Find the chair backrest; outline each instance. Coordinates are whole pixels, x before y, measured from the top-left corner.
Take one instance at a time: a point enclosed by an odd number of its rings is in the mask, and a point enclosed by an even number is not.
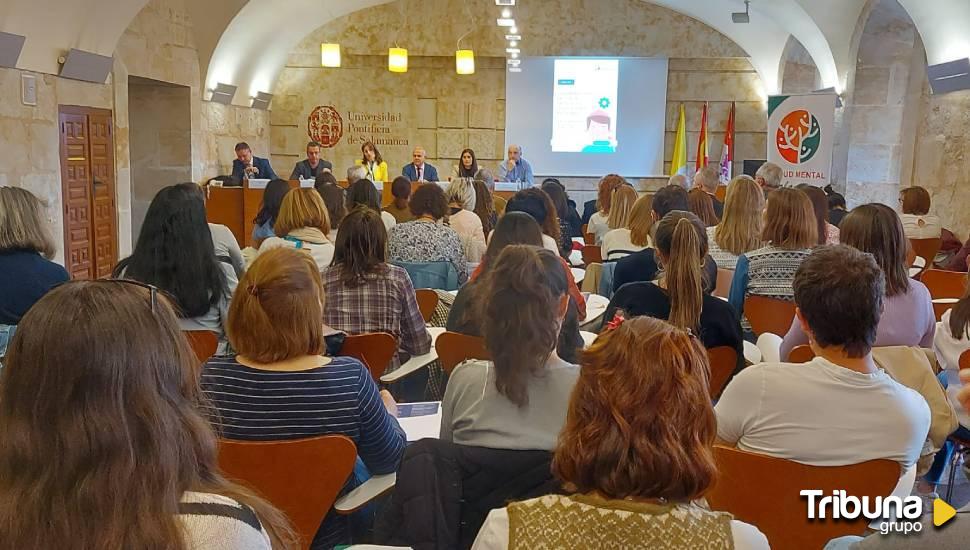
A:
[[[928,289],[932,298],[960,298],[965,290],[968,280],[967,273],[956,272],[933,269],[927,269],[921,273],[920,280]]]
[[[183,331],[198,359],[200,365],[205,363],[216,353],[218,345],[218,339],[216,333],[206,330],[193,330],[189,331]]]
[[[932,268],[935,258],[941,247],[942,242],[941,238],[930,238],[926,239],[909,239],[914,254],[925,259],[927,268]]]
[[[851,521],[844,519],[832,520],[829,510],[825,520],[807,518],[807,498],[800,495],[800,491],[807,489],[821,490],[824,496],[831,496],[834,490],[845,490],[848,495],[859,497],[885,497],[891,494],[900,476],[900,465],[887,459],[872,460],[853,465],[825,467],[805,465],[792,461],[719,446],[714,447],[719,473],[718,481],[706,498],[712,510],[729,512],[737,519],[756,526],[766,536],[771,547],[784,549],[799,548],[821,549],[832,538],[847,535],[861,535],[868,525],[864,517]],[[753,487],[758,487],[758,495],[752,493]]]
[[[782,336],[787,334],[795,315],[795,303],[783,300],[761,296],[748,296],[744,302],[744,314],[750,323],[755,334],[770,333]]]
[[[717,270],[717,278],[715,288],[712,295],[727,299],[734,276],[734,270],[719,268]]]
[[[960,356],[958,362],[958,366],[959,370],[970,369],[970,350],[965,350]]]
[[[589,265],[593,263],[602,263],[603,261],[600,245],[586,244],[582,250],[582,256],[584,264]]]
[[[794,363],[805,363],[811,361],[816,356],[810,345],[804,344],[796,346],[791,350],[787,359],[787,362]]]
[[[347,336],[340,351],[340,355],[353,357],[361,361],[368,369],[377,383],[397,353],[397,342],[393,335],[386,333],[367,333],[358,335]]]
[[[595,245],[595,234],[588,231],[588,224],[584,224],[581,229],[584,240],[584,245]]]
[[[218,458],[220,467],[225,476],[249,488],[267,500],[286,515],[302,540],[302,548],[309,548],[314,536],[353,469],[356,457],[356,449],[352,440],[343,435],[329,435],[304,439],[260,442],[220,440]]]
[[[716,399],[719,397],[735,369],[737,365],[737,353],[733,348],[726,346],[707,349],[710,367],[709,386],[711,398]]]
[[[420,288],[415,290],[416,297],[418,306],[423,318],[426,323],[430,322],[437,306],[439,299],[438,295],[432,289]]]
[[[725,199],[728,186],[726,185],[718,185],[716,190],[715,195],[718,200],[723,202]]]
[[[438,355],[438,359],[444,372],[449,375],[454,368],[463,361],[470,359],[490,360],[491,356],[485,347],[484,338],[452,332],[443,332],[437,339],[435,343],[435,349]]]
[[[448,291],[457,290],[459,286],[458,274],[454,265],[448,261],[436,261],[434,262],[391,262],[407,271],[414,287],[446,290]]]

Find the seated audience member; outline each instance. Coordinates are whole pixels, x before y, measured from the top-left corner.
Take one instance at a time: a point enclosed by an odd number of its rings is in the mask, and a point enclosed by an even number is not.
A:
[[[583,221],[587,226],[586,232],[598,235],[597,241],[609,230],[607,226],[613,192],[618,188],[628,183],[620,176],[615,174],[608,174],[599,181],[597,191],[597,198],[594,204],[595,209],[591,212],[589,208],[590,204],[589,202],[585,205]]]
[[[929,214],[931,203],[929,194],[925,188],[917,186],[913,186],[900,190],[899,199],[901,213],[900,217],[902,221],[906,237],[910,239],[941,238],[942,228],[939,217]]]
[[[491,192],[484,180],[474,179],[472,182],[476,198],[474,212],[479,218],[482,224],[482,230],[484,235],[488,235],[494,230],[498,217],[495,210],[495,203]]]
[[[449,184],[445,194],[449,204],[448,225],[457,232],[461,239],[467,262],[479,263],[486,247],[485,236],[481,220],[474,211],[476,203],[476,197],[471,178],[455,178]]]
[[[559,181],[550,177],[542,183],[541,189],[548,194],[554,206],[558,224],[560,229],[559,250],[560,255],[567,258],[572,251],[573,237],[579,238],[583,237],[581,227],[571,222],[570,216],[576,213],[569,207],[568,198],[565,189]]]
[[[387,182],[389,179],[387,163],[384,161],[380,152],[372,142],[368,141],[361,145],[362,158],[355,160],[355,164],[363,167],[365,171],[364,177],[374,182]]]
[[[334,253],[334,246],[327,236],[330,232],[330,222],[326,207],[320,195],[315,189],[299,188],[292,190],[285,196],[274,227],[276,234],[283,237],[272,237],[263,242],[259,250],[260,255],[275,248],[285,247],[297,249],[307,253],[312,257],[320,272],[324,271],[331,263]]]
[[[290,176],[289,180],[314,180],[321,171],[332,171],[332,163],[321,158],[320,155],[321,143],[314,141],[310,141],[306,147],[306,159],[297,162]]]
[[[895,380],[875,364],[870,350],[876,338],[885,292],[884,276],[872,256],[842,244],[819,248],[801,263],[793,282],[796,315],[817,357],[805,364],[761,363],[741,370],[726,387],[716,406],[718,441],[732,447],[817,466],[841,466],[876,459],[889,459],[900,463],[904,470],[913,466],[920,455],[930,427],[930,410],[923,396]],[[769,194],[769,209],[773,199],[785,189]]]
[[[331,173],[327,172],[318,176],[314,187],[322,197],[328,213],[331,229],[327,236],[331,242],[335,242],[339,225],[347,212],[346,203],[346,193],[344,189],[338,185],[334,176]]]
[[[695,504],[716,483],[717,469],[712,449],[717,428],[708,390],[708,364],[705,352],[688,332],[652,318],[641,317],[627,320],[601,335],[586,353],[569,405],[567,418],[554,454],[553,473],[574,493],[570,495],[549,495],[508,505],[489,514],[472,548],[476,550],[505,550],[513,540],[516,548],[714,548],[769,549],[767,539],[756,527],[733,519],[729,513],[709,511]]]
[[[793,299],[792,283],[796,270],[817,243],[817,224],[811,202],[803,191],[792,188],[780,188],[768,194],[764,229],[762,237],[765,246],[738,256],[728,300],[737,312],[743,314],[744,301],[747,296],[764,296],[789,301]]]
[[[508,202],[505,212],[523,212],[532,216],[539,224],[543,231],[543,247],[554,252],[559,253],[560,230],[555,208],[550,197],[539,188],[531,187],[517,192]]]
[[[290,189],[289,184],[286,180],[274,179],[268,183],[264,191],[261,204],[260,209],[253,221],[254,227],[252,233],[252,238],[257,249],[262,241],[268,238],[276,236],[273,227],[281,205],[283,198]]]
[[[627,226],[631,210],[638,197],[637,192],[630,185],[624,184],[613,190],[610,200],[610,208],[605,224],[597,224],[594,228],[591,222],[588,231],[594,234],[596,244],[601,245],[603,237],[611,230],[623,228]]]
[[[946,372],[948,383],[948,393],[958,413],[960,424],[965,428],[970,429],[970,416],[960,409],[954,398],[961,385],[958,375],[959,370],[959,357],[970,348],[970,285],[968,285],[961,298],[953,307],[944,313],[941,320],[937,325],[932,346],[942,371]],[[970,439],[970,433],[965,437]]]
[[[962,247],[941,267],[946,270],[966,273],[970,267],[970,239],[969,237]]]
[[[246,272],[233,299],[227,330],[237,356],[210,359],[202,368],[202,388],[212,405],[210,420],[223,437],[232,440],[274,441],[336,434],[348,436],[355,444],[362,467],[358,466],[345,486],[345,491],[354,488],[371,475],[395,472],[406,445],[405,435],[395,418],[397,407],[389,393],[379,390],[370,373],[358,360],[347,357],[325,357],[322,319],[325,297],[316,264],[307,256],[290,249],[273,249],[257,258]],[[326,548],[349,542],[347,516],[338,516],[330,512],[316,535],[313,547]]]
[[[333,265],[322,274],[323,290],[326,297],[323,320],[326,325],[349,334],[383,332],[394,335],[400,349],[387,370],[394,370],[411,356],[429,353],[431,346],[431,338],[417,304],[414,289],[406,270],[386,263],[387,234],[376,212],[368,208],[357,208],[348,213],[336,244]]]
[[[922,283],[909,278],[906,257],[908,243],[898,216],[891,208],[880,204],[869,204],[856,207],[843,221],[841,236],[843,243],[873,256],[884,273],[886,292],[883,311],[876,332],[874,346],[905,346],[929,348],[933,341],[936,321],[929,291]],[[785,360],[793,347],[809,343],[808,337],[802,330],[801,324],[796,318],[781,345],[780,357]]]
[[[498,195],[495,191],[495,177],[490,171],[484,168],[480,168],[476,174],[474,179],[477,181],[481,181],[487,187],[492,198],[494,210],[497,217],[500,217],[504,214],[507,203],[506,199]]]
[[[391,184],[391,191],[393,198],[392,203],[382,209],[383,211],[393,216],[397,223],[402,223],[412,221],[414,217],[408,205],[412,190],[410,181],[405,176],[397,176]]]
[[[644,195],[637,199],[631,210],[625,227],[610,230],[603,236],[601,253],[604,260],[616,260],[627,256],[632,253],[640,251],[652,246],[651,232],[654,221],[652,214],[652,195]]]
[[[699,336],[707,348],[730,346],[736,351],[740,367],[744,367],[742,334],[738,315],[728,303],[703,291],[703,259],[707,253],[707,239],[704,225],[693,213],[674,211],[669,213],[655,226],[655,254],[662,268],[662,274],[656,282],[635,282],[624,285],[613,296],[603,317],[604,324],[618,314],[626,318],[645,315],[668,321],[675,326],[690,330]]]
[[[386,230],[390,230],[397,222],[395,217],[391,214],[381,210],[381,191],[378,190],[372,181],[366,178],[362,178],[350,185],[347,195],[347,207],[348,211],[359,207],[365,207],[374,210],[379,213]]]
[[[836,192],[830,184],[823,189],[827,198],[828,204],[828,222],[836,227],[840,228],[842,220],[848,213],[845,198],[842,194]]]
[[[0,360],[4,355],[5,350],[22,316],[53,287],[68,280],[70,276],[61,265],[52,261],[56,250],[56,244],[49,232],[44,203],[29,191],[16,187],[0,186]]]
[[[479,171],[479,166],[474,152],[471,148],[466,148],[461,153],[459,163],[453,166],[451,176],[448,181],[459,178],[468,178],[473,179]]]
[[[696,187],[688,192],[688,201],[689,211],[695,214],[704,223],[705,227],[713,227],[719,224],[719,219],[715,212],[711,195],[702,189]]]
[[[346,179],[348,188],[353,185],[356,181],[363,179],[367,179],[367,173],[365,167],[358,165],[348,167]]]
[[[443,219],[448,213],[448,203],[443,190],[437,185],[421,185],[414,192],[409,203],[410,209],[416,220],[394,226],[389,233],[388,250],[389,261],[414,263],[427,262],[450,262],[457,272],[459,284],[463,284],[468,279],[468,269],[461,237],[454,229],[443,224]]]
[[[752,178],[743,175],[735,178],[729,183],[725,197],[723,214],[717,226],[706,228],[709,244],[709,253],[720,269],[734,270],[739,256],[761,247],[765,204],[764,193]]]
[[[768,194],[773,191],[781,188],[782,171],[780,166],[771,162],[766,162],[757,169],[754,179],[760,186],[767,199]]]
[[[812,204],[817,224],[818,244],[839,244],[840,240],[840,229],[828,222],[828,199],[823,191],[818,187],[807,184],[802,184],[796,187],[807,194]]]
[[[463,445],[516,450],[552,450],[565,419],[567,403],[579,372],[578,367],[559,358],[556,352],[559,330],[569,306],[565,270],[557,254],[534,246],[514,245],[505,248],[482,281],[484,287],[471,307],[481,319],[482,334],[492,361],[471,360],[458,365],[451,373],[441,405],[442,413],[440,439]]]
[[[694,179],[694,188],[703,190],[710,197],[715,218],[720,219],[723,215],[724,204],[716,197],[717,190],[720,183],[720,176],[718,168],[714,165],[708,164],[696,173]],[[706,223],[704,217],[697,214]],[[716,222],[713,224],[708,223],[708,226],[717,224]]]
[[[683,188],[687,190],[689,185],[689,181],[686,176],[686,175],[678,173],[669,177],[667,185],[670,186],[677,186]]]
[[[113,270],[113,276],[133,280],[152,285],[165,292],[172,298],[177,309],[182,330],[207,330],[216,333],[220,342],[217,354],[226,353],[225,325],[231,297],[237,283],[237,278],[231,265],[217,260],[206,219],[204,200],[195,183],[167,186],[158,192],[150,204],[132,254],[118,263]]]
[[[231,548],[250,549],[291,548],[295,541],[284,517],[263,500],[222,477],[217,461],[217,439],[209,423],[199,414],[198,360],[180,332],[174,308],[164,294],[131,281],[102,280],[71,282],[49,292],[24,316],[7,352],[0,388],[0,425],[5,435],[0,441],[0,519],[5,547],[26,549],[85,548]]]
[[[614,269],[613,289],[617,290],[626,283],[640,281],[654,281],[658,276],[660,268],[653,248],[647,248],[618,260]],[[651,215],[655,223],[660,220],[668,213],[675,210],[688,211],[687,190],[682,187],[669,185],[662,188],[655,193],[651,203]],[[704,259],[704,277],[703,281],[705,293],[711,293],[714,289],[717,278],[717,266],[712,258],[708,254]]]
[[[233,268],[238,278],[245,270],[245,261],[243,257],[241,249],[235,236],[227,226],[220,224],[208,223],[213,242],[214,250],[217,258],[222,262],[229,263]]]
[[[481,335],[481,317],[472,306],[484,288],[481,276],[495,266],[496,260],[505,248],[512,245],[542,246],[541,229],[531,216],[520,212],[511,212],[502,218],[493,234],[481,263],[471,275],[468,283],[460,289],[449,311],[446,326],[447,330],[477,336]],[[579,331],[579,321],[586,317],[586,302],[567,264],[563,259],[562,263],[567,281],[568,293],[571,299],[570,306],[561,330],[558,348],[560,358],[569,361],[575,359],[576,351],[584,346]]]

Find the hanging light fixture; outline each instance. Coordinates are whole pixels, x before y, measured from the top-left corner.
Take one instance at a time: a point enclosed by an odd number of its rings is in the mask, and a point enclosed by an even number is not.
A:
[[[470,49],[460,49],[456,51],[456,70],[457,74],[462,75],[474,74],[475,68],[474,52]]]
[[[335,43],[321,43],[321,65],[324,67],[341,67],[341,58],[340,45]]]
[[[407,49],[395,47],[391,47],[388,52],[388,68],[390,72],[401,73],[407,72],[408,66],[408,53]]]

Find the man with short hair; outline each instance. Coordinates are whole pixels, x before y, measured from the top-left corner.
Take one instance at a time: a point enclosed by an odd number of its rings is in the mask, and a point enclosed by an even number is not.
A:
[[[365,167],[361,165],[355,165],[347,169],[347,185],[349,186],[361,179],[365,179],[367,176],[367,171]]]
[[[245,142],[239,142],[234,149],[237,157],[233,162],[231,176],[232,180],[241,183],[245,179],[278,179],[277,174],[273,170],[268,160],[263,158],[255,157],[252,152],[251,147]]]
[[[439,181],[437,170],[433,165],[425,162],[426,156],[426,152],[423,147],[419,146],[414,148],[412,155],[413,161],[402,168],[402,175],[408,177],[411,182],[420,181],[424,181],[435,182]]]
[[[793,282],[796,316],[817,357],[805,364],[763,363],[743,369],[727,386],[715,407],[718,443],[744,450],[817,466],[843,466],[880,458],[899,462],[904,469],[913,467],[919,457],[930,428],[930,411],[925,399],[917,392],[901,384],[876,364],[871,352],[883,307],[885,288],[884,275],[872,256],[845,245],[819,247],[801,263]]]
[[[760,166],[756,172],[755,177],[756,182],[761,186],[766,195],[770,192],[781,187],[782,170],[780,166],[774,163],[766,162]]]
[[[669,177],[667,186],[671,186],[672,185],[681,187],[685,189],[688,187],[688,180],[686,176],[682,174],[675,174]]]
[[[500,165],[500,177],[502,181],[519,183],[521,188],[526,187],[530,187],[534,185],[534,178],[532,168],[529,162],[522,158],[522,148],[515,144],[511,144],[508,149],[508,157],[507,161]]]
[[[717,169],[712,165],[707,165],[698,170],[694,179],[694,187],[699,188],[708,193],[711,197],[715,215],[720,219],[723,215],[724,203],[717,198],[716,194],[719,183],[719,174]]]
[[[297,163],[291,173],[290,180],[307,179],[314,180],[320,171],[332,171],[332,164],[320,158],[321,144],[315,141],[310,141],[306,147],[306,154],[307,158]]]

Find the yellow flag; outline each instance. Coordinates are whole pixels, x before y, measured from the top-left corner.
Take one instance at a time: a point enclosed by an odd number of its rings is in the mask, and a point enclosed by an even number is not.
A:
[[[934,525],[938,527],[944,524],[956,515],[956,510],[946,502],[939,498],[936,498],[933,503],[933,519]]]
[[[687,177],[687,137],[686,132],[685,109],[682,103],[679,108],[679,116],[670,169],[670,176],[681,174]]]

